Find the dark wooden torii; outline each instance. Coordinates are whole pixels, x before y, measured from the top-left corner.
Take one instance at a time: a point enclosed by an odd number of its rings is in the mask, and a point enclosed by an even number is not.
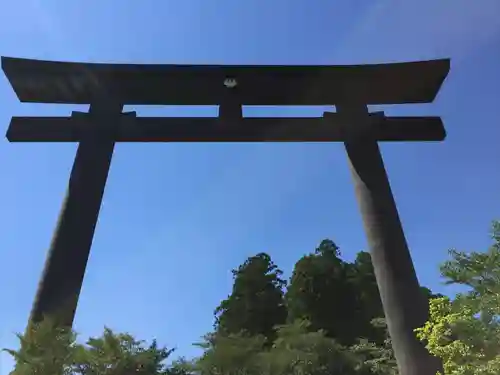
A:
[[[89,113],[73,112],[70,117],[13,117],[7,132],[9,142],[79,142],[67,192],[32,309],[30,322],[38,321],[45,315],[59,313],[67,327],[72,325],[96,225],[115,142],[344,142],[346,149],[372,258],[377,281],[399,369],[402,375],[434,375],[441,366],[414,336],[413,329],[423,324],[427,317],[427,307],[421,292],[378,146],[378,141],[443,141],[446,134],[440,117],[386,117],[383,112],[369,113],[367,105],[383,104],[428,103],[433,101],[450,69],[450,60],[351,66],[226,66],[204,65],[138,65],[53,62],[2,57],[2,68],[21,102],[79,104],[90,104]],[[314,118],[243,118],[242,105],[335,105],[337,112]],[[220,105],[219,118],[137,117],[135,112],[122,113],[123,105]]]

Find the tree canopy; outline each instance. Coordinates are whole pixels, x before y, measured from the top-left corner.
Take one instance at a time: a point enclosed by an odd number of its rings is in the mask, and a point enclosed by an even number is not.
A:
[[[286,283],[281,277],[282,272],[273,262],[270,256],[263,252],[249,258],[236,269],[232,271],[234,278],[233,290],[230,296],[221,302],[215,311],[216,321],[215,326],[217,331],[224,334],[236,334],[243,332],[249,335],[261,335],[272,340],[275,326],[285,323],[287,314],[283,296],[283,289]]]
[[[53,320],[48,318],[43,321],[30,327],[29,331],[24,335],[18,335],[20,342],[20,348],[16,350],[5,349],[16,359],[16,367],[12,375],[122,375],[126,374],[149,375],[170,375],[169,369],[163,362],[172,354],[173,350],[158,346],[154,339],[150,344],[135,339],[132,335],[125,333],[116,333],[105,327],[103,334],[96,338],[89,338],[85,344],[76,343],[77,334],[71,330],[62,329],[55,325]]]
[[[332,240],[322,240],[315,252],[305,255],[298,260],[288,283],[284,280],[282,272],[268,254],[260,253],[247,259],[233,271],[233,287],[231,293],[215,310],[214,330],[206,334],[198,345],[204,351],[200,357],[189,359],[180,358],[168,364],[174,350],[157,345],[157,341],[143,342],[126,333],[116,333],[106,327],[101,336],[79,343],[75,332],[59,327],[50,317],[32,327],[23,335],[18,335],[20,346],[17,350],[7,350],[16,360],[15,375],[206,375],[370,375],[397,375],[397,368],[369,253],[360,251],[352,263],[344,261],[338,248]],[[429,351],[443,360],[445,375],[492,375],[500,372],[500,223],[495,221],[492,232],[493,244],[486,252],[466,252],[450,249],[450,259],[441,266],[441,272],[447,283],[463,285],[467,290],[454,298],[444,297],[422,286],[422,293],[430,300],[430,319],[424,326],[416,330],[416,335],[425,342]]]
[[[373,272],[369,255],[359,257],[364,258],[368,263],[363,262],[351,264],[344,262],[340,257],[340,251],[333,241],[327,239],[322,241],[314,253],[303,256],[296,264],[287,291],[286,296],[288,311],[288,321],[292,322],[298,319],[304,319],[309,320],[311,331],[323,330],[328,337],[334,338],[344,344],[351,344],[361,335],[371,339],[371,332],[363,331],[372,319],[383,316],[375,280],[371,278]],[[371,287],[374,282],[375,288]],[[359,324],[362,320],[364,324]]]
[[[453,299],[443,297],[431,300],[430,305],[430,319],[423,327],[417,330],[418,336],[428,342],[427,347],[429,351],[443,360],[445,374],[462,375],[491,375],[500,373],[500,222],[495,221],[492,226],[492,233],[493,245],[485,252],[465,252],[454,249],[450,250],[450,260],[441,265],[441,272],[448,284],[458,284],[466,287],[467,291],[459,294]]]

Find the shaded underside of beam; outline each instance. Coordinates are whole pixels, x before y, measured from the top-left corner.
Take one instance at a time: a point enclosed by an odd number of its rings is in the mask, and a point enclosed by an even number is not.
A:
[[[217,118],[198,118],[132,117],[123,116],[111,122],[110,127],[85,116],[75,117],[13,117],[7,133],[7,139],[11,142],[78,142],[93,137],[104,139],[108,138],[118,142],[278,142],[342,142],[354,136],[360,136],[350,126],[336,116],[325,118],[245,118],[230,123],[222,122]],[[378,141],[442,141],[447,136],[440,117],[387,117],[371,123],[362,134]]]
[[[56,62],[2,57],[2,68],[21,102],[90,104],[105,97],[125,105],[130,104],[173,105],[215,105],[224,104],[231,89],[231,96],[236,96],[238,102],[244,105],[333,105],[347,100],[365,104],[429,103],[433,101],[450,69],[449,59],[402,63],[342,66],[256,66],[107,64]],[[228,89],[224,84],[227,78],[236,80],[237,86]]]

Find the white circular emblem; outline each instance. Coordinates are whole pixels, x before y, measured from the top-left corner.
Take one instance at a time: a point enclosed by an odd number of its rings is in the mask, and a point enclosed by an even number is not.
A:
[[[237,86],[237,80],[233,78],[226,78],[224,81],[224,83],[225,87],[229,88],[233,88]]]

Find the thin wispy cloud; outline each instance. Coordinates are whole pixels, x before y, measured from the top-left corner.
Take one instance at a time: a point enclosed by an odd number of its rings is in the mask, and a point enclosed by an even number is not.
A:
[[[429,59],[440,57],[451,57],[455,59],[462,59],[469,55],[479,48],[499,37],[500,33],[500,2],[496,0],[483,0],[479,3],[465,0],[444,0],[440,1],[424,0],[416,2],[393,0],[382,0],[373,4],[353,24],[351,29],[334,54],[339,58],[367,58],[381,62],[392,60],[406,60]]]

